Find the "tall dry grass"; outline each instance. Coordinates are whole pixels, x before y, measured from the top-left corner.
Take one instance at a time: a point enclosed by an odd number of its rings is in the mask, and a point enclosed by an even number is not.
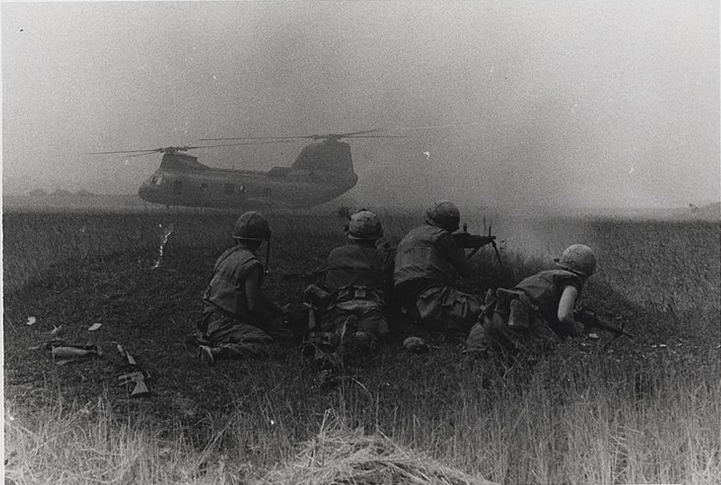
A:
[[[258,387],[251,399],[228,382],[228,392],[238,392],[238,406],[207,418],[204,439],[180,422],[159,428],[152,418],[137,412],[119,415],[105,396],[91,403],[71,404],[40,384],[37,406],[21,408],[6,401],[5,428],[6,476],[16,483],[234,483],[278,483],[279,476],[305,470],[309,481],[333,470],[309,471],[312,446],[327,445],[323,453],[370,474],[387,465],[376,455],[342,454],[342,450],[397,450],[421,464],[437,463],[477,480],[481,477],[500,483],[716,483],[721,473],[721,365],[718,332],[719,293],[718,226],[614,221],[535,221],[508,238],[505,255],[508,272],[494,277],[514,281],[543,267],[568,244],[585,241],[598,251],[600,271],[584,293],[598,303],[622,311],[632,330],[645,336],[632,346],[578,348],[578,342],[570,342],[532,367],[522,361],[510,368],[462,359],[455,349],[438,350],[426,357],[396,357],[387,352],[375,369],[362,377],[348,375],[337,388],[327,391],[296,388],[292,394],[277,387],[303,385],[295,374],[271,387]],[[44,281],[47,268],[65,259],[84,260],[121,252],[136,252],[149,266],[159,254],[159,225],[173,222],[175,231],[168,242],[177,254],[187,247],[212,247],[217,254],[225,248],[234,216],[139,214],[103,218],[74,215],[60,218],[47,214],[24,220],[10,220],[14,233],[5,235],[5,291]],[[273,215],[275,265],[290,271],[303,271],[322,261],[329,250],[343,241],[341,219]],[[389,216],[387,235],[394,238],[417,222],[413,217]],[[476,264],[490,274],[496,269],[493,253],[484,250]],[[322,427],[327,410],[335,417],[340,434]],[[522,240],[536,241],[526,254],[516,245]],[[289,396],[305,394],[309,399],[289,402]],[[333,475],[337,483],[352,472]],[[658,325],[659,333],[640,325]]]

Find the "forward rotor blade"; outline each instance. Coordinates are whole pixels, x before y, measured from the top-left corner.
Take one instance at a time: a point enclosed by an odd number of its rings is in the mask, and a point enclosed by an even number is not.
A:
[[[137,154],[133,155],[129,155],[128,157],[125,158],[134,158],[149,155],[156,153],[157,152],[149,152],[145,153]]]
[[[247,137],[234,137],[212,138],[202,138],[201,141],[214,141],[237,140],[265,140],[288,141],[302,139],[311,139],[315,140],[324,139],[334,139],[338,140],[344,138],[362,138],[362,136],[357,136],[383,131],[385,129],[373,129],[354,132],[336,134],[332,133],[326,134],[321,134],[289,136]],[[368,136],[368,138],[375,137],[401,137],[389,135],[387,136],[381,135],[376,136]]]

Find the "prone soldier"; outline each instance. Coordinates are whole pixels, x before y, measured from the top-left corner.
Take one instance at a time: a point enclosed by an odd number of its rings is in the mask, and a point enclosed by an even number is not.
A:
[[[560,259],[554,259],[559,268],[542,271],[524,279],[511,289],[498,288],[495,295],[489,290],[481,319],[473,326],[466,342],[466,353],[485,355],[489,352],[506,352],[512,355],[522,352],[537,353],[554,346],[563,339],[581,334],[584,329],[583,325],[574,318],[574,309],[577,301],[588,278],[594,274],[596,267],[596,259],[594,253],[587,245],[575,244],[565,250]]]
[[[310,285],[304,293],[304,299],[310,304],[312,317],[307,352],[313,352],[314,359],[335,368],[342,365],[345,354],[353,353],[358,354],[372,350],[388,335],[389,327],[386,306],[392,283],[393,260],[391,252],[376,247],[376,243],[383,235],[383,228],[376,214],[365,209],[350,215],[347,237],[350,243],[333,249],[329,254],[326,268],[320,285]]]

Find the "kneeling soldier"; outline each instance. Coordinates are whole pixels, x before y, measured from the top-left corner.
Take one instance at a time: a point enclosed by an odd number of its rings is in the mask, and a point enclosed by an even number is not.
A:
[[[452,234],[459,229],[460,212],[453,202],[443,201],[435,204],[426,211],[425,224],[411,230],[399,243],[395,259],[394,294],[399,303],[414,323],[428,329],[450,332],[461,332],[465,334],[478,319],[481,309],[482,296],[470,294],[459,290],[456,285],[457,276],[469,277],[471,273],[464,250],[458,246]]]
[[[376,248],[376,243],[383,235],[382,226],[376,214],[365,209],[351,215],[347,235],[349,243],[332,250],[328,258],[326,270],[320,286],[312,285],[306,289],[304,297],[317,312],[317,320],[311,324],[307,353],[313,353],[314,360],[320,360],[334,368],[343,364],[343,354],[350,351],[362,353],[375,347],[389,332],[386,305],[392,283],[393,260],[390,252]]]
[[[251,211],[243,214],[237,220],[232,235],[235,241],[235,246],[225,251],[215,263],[211,280],[204,294],[203,301],[205,306],[202,319],[197,326],[201,333],[199,351],[200,358],[211,365],[218,359],[242,359],[248,357],[272,357],[281,351],[274,336],[283,336],[282,321],[283,310],[261,292],[262,280],[264,272],[262,264],[256,254],[262,244],[269,240],[271,233],[267,220],[259,212]]]
[[[575,336],[583,332],[583,326],[575,321],[573,313],[576,302],[580,296],[585,282],[596,270],[596,257],[589,247],[581,244],[574,244],[565,250],[560,259],[554,259],[560,268],[542,271],[523,280],[510,290],[499,288],[494,296],[488,295],[485,310],[479,322],[473,326],[466,342],[466,352],[484,354],[488,351],[500,351],[515,354],[522,352],[536,353],[550,348],[569,336]]]

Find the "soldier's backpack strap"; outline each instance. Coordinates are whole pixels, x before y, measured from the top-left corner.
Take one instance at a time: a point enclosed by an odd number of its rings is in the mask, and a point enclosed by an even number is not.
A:
[[[525,293],[521,290],[501,288],[497,288],[496,292],[496,296],[500,299],[513,299],[522,297]]]

